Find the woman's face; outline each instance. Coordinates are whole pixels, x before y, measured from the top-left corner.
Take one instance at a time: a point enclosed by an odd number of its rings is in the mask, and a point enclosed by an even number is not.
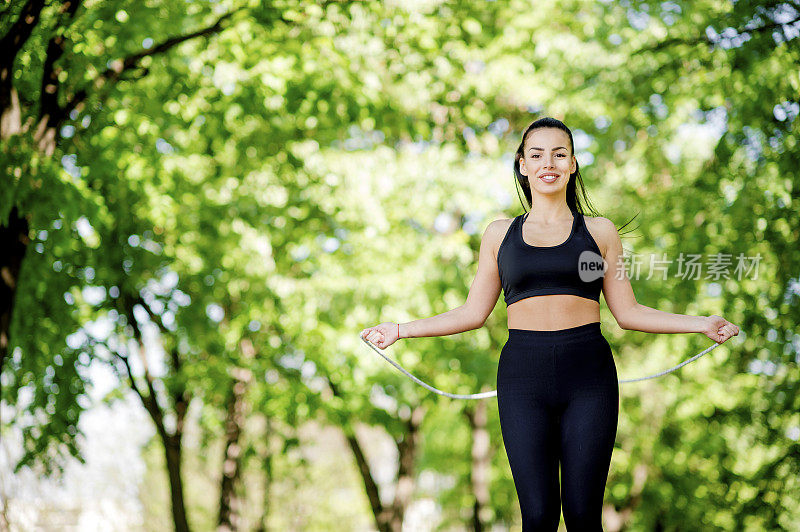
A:
[[[538,128],[530,132],[527,137],[523,156],[520,160],[520,172],[527,176],[531,188],[546,194],[564,189],[568,183],[570,175],[576,170],[576,161],[571,152],[571,147],[568,134],[559,128]]]

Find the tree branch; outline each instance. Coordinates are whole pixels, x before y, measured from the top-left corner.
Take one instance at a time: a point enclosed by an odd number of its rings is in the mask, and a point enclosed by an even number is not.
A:
[[[634,52],[635,54],[659,51],[671,46],[683,44],[692,46],[702,44],[714,45],[716,42],[709,39],[705,36],[696,36],[692,37],[676,37],[668,39],[652,45],[643,47]],[[745,28],[735,31],[740,35],[744,33],[761,33],[769,31],[779,27],[783,30],[784,26],[800,22],[800,15],[796,18],[787,22],[775,22],[752,28]]]
[[[60,108],[58,101],[58,94],[60,83],[59,76],[63,69],[54,65],[63,56],[66,45],[66,40],[63,33],[63,28],[68,27],[74,18],[76,12],[81,4],[80,0],[64,0],[60,10],[56,27],[56,34],[50,38],[47,45],[41,84],[39,112],[36,120],[37,124],[36,139],[40,140],[48,130],[54,138],[56,131],[56,127],[63,121],[66,116],[65,110]]]
[[[163,53],[180,44],[196,37],[208,35],[224,30],[224,22],[236,13],[245,8],[239,8],[222,16],[211,26],[186,34],[167,39],[161,43],[149,48],[141,50],[124,58],[111,61],[110,67],[93,79],[89,84],[98,90],[107,84],[118,81],[124,73],[129,72],[137,68],[140,61],[146,57]],[[64,114],[69,115],[73,109],[79,109],[79,105],[87,98],[89,91],[85,88],[81,88],[71,96],[64,107]]]
[[[148,370],[142,333],[133,313],[133,308],[137,303],[147,312],[151,320],[155,322],[164,336],[172,333],[165,327],[160,317],[152,311],[140,295],[134,298],[125,297],[123,304],[132,327],[134,328],[134,333],[140,352],[145,374],[145,379],[149,393],[152,398],[153,406],[157,410],[158,420],[155,416],[155,410],[151,411],[154,421],[163,425],[163,413],[157,403],[157,397],[153,384],[153,380]],[[172,402],[176,416],[176,427],[173,436],[179,436],[182,432],[186,413],[192,396],[183,384],[171,391],[167,389],[167,396]],[[182,366],[182,362],[177,347],[173,347],[169,353],[172,364],[175,372],[179,372]]]
[[[123,362],[129,377],[129,381],[132,387],[139,397],[143,405],[150,415],[156,426],[158,432],[165,441],[169,436],[166,430],[163,413],[156,400],[151,378],[146,374],[146,380],[148,387],[149,395],[144,395],[135,382],[127,357],[115,353]]]
[[[154,380],[149,372],[142,332],[136,319],[133,310],[136,300],[126,296],[120,298],[124,307],[125,314],[134,331],[134,335],[142,364],[148,392],[147,402],[145,402],[145,406],[159,429],[166,435],[166,431],[164,425],[164,415],[162,410],[158,403],[157,397],[157,393],[153,384]]]
[[[56,61],[62,57],[64,53],[66,39],[62,33],[58,32],[58,29],[67,26],[74,17],[77,10],[80,6],[80,1],[66,0],[60,11],[56,28],[57,33],[49,39],[44,64],[41,85],[41,102],[39,114],[39,118],[48,115],[54,116],[58,110],[57,97],[59,85],[58,77],[63,69],[55,67]]]
[[[13,66],[17,55],[32,33],[33,29],[39,22],[41,11],[44,6],[44,0],[29,0],[23,8],[19,16],[6,34],[0,40],[0,140],[20,131],[22,114],[19,105],[18,95],[13,86]]]
[[[124,365],[126,374],[132,389],[139,397],[143,405],[147,408],[148,398],[144,394],[137,384],[134,378],[133,373],[131,369],[129,361],[127,357],[114,350],[110,350]],[[104,345],[108,346],[104,342]]]
[[[30,37],[35,26],[39,23],[41,12],[45,4],[45,0],[29,0],[23,8],[19,16],[9,30],[0,40],[0,83],[10,85],[11,79],[11,70],[16,57],[20,50]]]
[[[155,399],[154,392],[151,386],[148,386],[150,395],[146,395],[136,382],[127,356],[110,347],[107,342],[102,340],[90,339],[90,343],[93,347],[96,345],[102,345],[118,360],[123,363],[128,382],[153,420],[157,430],[161,436],[166,438],[168,436],[163,421],[163,414]],[[120,377],[120,372],[112,361],[108,361]]]
[[[149,307],[141,296],[138,296],[133,304],[139,304],[147,313],[149,317],[159,328],[162,333],[170,334],[170,332],[165,326],[161,317],[153,312],[151,308]]]

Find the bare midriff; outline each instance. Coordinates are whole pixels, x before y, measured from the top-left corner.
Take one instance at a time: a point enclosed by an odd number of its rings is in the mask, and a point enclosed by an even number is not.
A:
[[[589,299],[573,295],[546,295],[529,297],[515,302],[507,307],[508,329],[547,330],[557,330],[570,328],[594,322],[600,322],[600,307],[599,302]]]

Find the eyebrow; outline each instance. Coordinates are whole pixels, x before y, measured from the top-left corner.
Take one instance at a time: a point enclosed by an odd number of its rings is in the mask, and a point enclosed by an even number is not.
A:
[[[540,147],[533,147],[528,150],[537,150],[544,151],[544,149]],[[560,149],[565,149],[567,148],[563,146],[559,146],[552,149],[552,151],[554,151]]]

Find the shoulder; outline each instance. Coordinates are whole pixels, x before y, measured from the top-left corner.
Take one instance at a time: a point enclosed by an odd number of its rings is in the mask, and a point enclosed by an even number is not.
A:
[[[599,216],[598,217],[584,216],[584,218],[588,227],[604,235],[612,235],[617,233],[616,227],[610,219]]]
[[[584,216],[586,226],[592,236],[595,240],[603,255],[606,256],[606,251],[619,237],[615,224],[610,219],[600,216],[596,217]]]
[[[514,218],[505,218],[494,220],[489,223],[484,232],[482,239],[482,245],[486,246],[493,252],[492,254],[496,256],[500,246],[506,235],[511,224],[514,220]]]
[[[495,220],[489,223],[485,230],[483,239],[486,240],[495,245],[499,245],[503,239],[514,218],[504,218]]]
[[[491,222],[489,224],[487,227],[487,232],[491,230],[493,232],[502,232],[503,230],[508,228],[515,218],[501,218],[503,219],[498,219]]]

